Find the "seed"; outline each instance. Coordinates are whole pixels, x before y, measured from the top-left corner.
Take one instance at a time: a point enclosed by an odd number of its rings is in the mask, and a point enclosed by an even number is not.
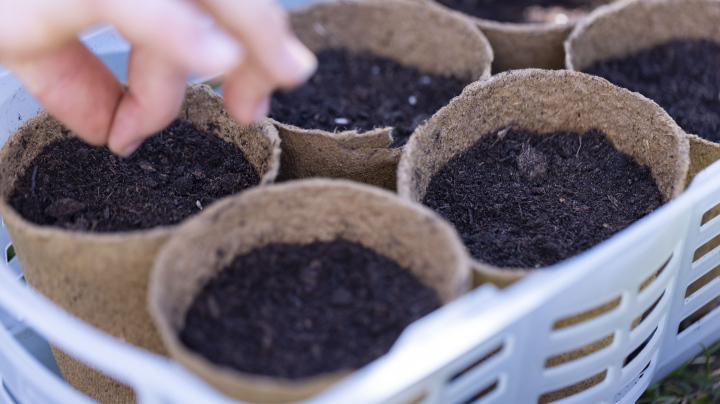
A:
[[[346,125],[349,123],[349,119],[345,118],[337,118],[333,121],[338,125]]]
[[[408,99],[408,103],[413,106],[417,104],[417,99],[416,97],[411,95]]]

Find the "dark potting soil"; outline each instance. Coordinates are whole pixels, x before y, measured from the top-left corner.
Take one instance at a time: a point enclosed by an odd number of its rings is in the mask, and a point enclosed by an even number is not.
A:
[[[600,76],[617,85],[642,94],[658,103],[678,124],[685,131],[715,142],[720,141],[720,44],[705,40],[683,40],[667,43],[625,58],[599,62],[584,71],[588,73]]]
[[[127,158],[117,157],[105,147],[90,146],[76,138],[60,141],[49,145],[31,164],[9,199],[10,204],[26,219],[34,223],[81,231],[114,232],[135,230],[175,224],[196,213],[217,199],[260,183],[260,178],[238,147],[197,129],[191,123],[176,121],[167,128],[145,141],[137,151]]]
[[[391,148],[404,145],[417,126],[421,124],[461,92],[470,81],[436,75],[423,74],[413,67],[404,66],[392,60],[369,53],[354,55],[345,50],[324,50],[318,54],[319,67],[308,83],[295,90],[275,93],[272,99],[270,116],[278,121],[307,129],[320,129],[328,131],[359,130],[365,131],[388,126],[393,127],[394,142]]]
[[[607,239],[657,208],[664,202],[648,167],[641,166],[631,157],[617,151],[603,133],[595,130],[582,134],[564,132],[540,135],[509,129],[504,135],[492,134],[486,135],[464,154],[455,157],[433,176],[423,203],[437,211],[454,224],[473,257],[492,265],[511,268],[535,268],[551,265],[580,253]]]
[[[422,284],[411,271],[359,244],[343,240],[307,244],[272,244],[236,258],[202,289],[188,311],[185,324],[179,335],[185,345],[217,364],[228,366],[247,373],[295,379],[346,369],[357,369],[386,353],[407,325],[439,307],[441,303],[433,290]]]
[[[565,19],[558,21],[557,16],[562,13],[570,20],[576,20],[599,6],[610,3],[617,0],[436,0],[441,4],[470,15],[484,19],[503,22],[524,23],[544,23],[565,22]]]

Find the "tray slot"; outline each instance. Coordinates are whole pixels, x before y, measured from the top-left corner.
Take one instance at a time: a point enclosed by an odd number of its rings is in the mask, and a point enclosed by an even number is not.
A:
[[[474,404],[478,403],[497,389],[499,385],[499,380],[497,380],[482,390],[466,401],[462,402],[462,404]]]
[[[686,290],[685,294],[685,298],[689,297],[720,276],[720,265],[717,265],[716,267],[707,272],[689,285]]]
[[[718,204],[711,208],[704,213],[701,220],[701,226],[702,226],[709,222],[720,214],[720,204]]]
[[[484,350],[479,354],[481,357],[465,367],[450,378],[444,388],[443,395],[444,399],[440,402],[449,402],[461,404],[465,403],[474,402],[486,396],[496,389],[500,380],[500,375],[508,370],[506,370],[508,354],[505,342],[490,351]]]
[[[679,334],[683,332],[691,327],[695,324],[699,322],[708,315],[715,311],[720,305],[720,297],[717,297],[701,307],[694,312],[683,319],[679,324],[677,333]]]
[[[460,378],[490,359],[494,357],[502,351],[504,347],[504,344],[501,344],[495,349],[490,352],[471,364],[450,378],[449,382],[452,382]]]
[[[645,289],[654,283],[660,276],[666,268],[670,262],[673,257],[672,253],[669,258],[665,262],[657,271],[646,279],[641,285],[638,289],[638,294],[642,293]]]
[[[656,327],[643,343],[642,343],[628,355],[625,359],[623,363],[623,367],[625,367],[631,363],[635,358],[639,356],[641,352],[645,349],[650,342],[653,337],[657,332],[658,328]]]
[[[696,249],[693,256],[693,263],[704,257],[711,252],[717,247],[720,246],[720,234],[719,234],[708,241]]]
[[[610,346],[615,339],[615,334],[613,333],[602,338],[592,342],[580,348],[555,355],[546,359],[545,368],[551,368],[579,359],[584,358],[609,346]]]
[[[623,399],[629,393],[634,390],[638,388],[638,386],[648,370],[650,369],[651,374],[655,369],[654,362],[655,364],[655,358],[654,360],[649,361],[645,367],[622,389],[618,393],[615,398],[616,403]],[[645,387],[644,385],[648,384],[648,378],[641,385],[645,391]]]
[[[619,295],[618,297],[606,303],[583,312],[557,320],[553,325],[553,330],[560,330],[569,327],[591,320],[618,308],[622,299]]]
[[[658,305],[662,299],[665,295],[665,291],[663,291],[663,292],[659,298],[640,316],[636,318],[631,326],[631,331],[635,329],[640,325],[648,318]]]
[[[599,373],[581,381],[566,387],[545,393],[540,396],[538,400],[538,404],[542,404],[554,402],[583,392],[601,383],[606,379],[609,370],[605,370]]]

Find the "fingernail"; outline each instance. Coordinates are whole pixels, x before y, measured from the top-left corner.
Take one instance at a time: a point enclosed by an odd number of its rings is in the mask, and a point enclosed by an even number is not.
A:
[[[289,75],[293,77],[296,81],[301,82],[307,80],[314,72],[317,67],[317,60],[314,54],[294,36],[290,36],[285,41],[285,66]]]
[[[270,108],[270,98],[271,97],[267,96],[260,101],[257,105],[255,110],[254,121],[256,122],[261,120],[267,116],[269,112]]]
[[[134,142],[129,145],[125,148],[121,154],[124,157],[128,157],[133,153],[139,148],[143,141],[144,140],[140,140],[135,142]]]
[[[227,70],[234,66],[240,64],[244,57],[244,51],[241,45],[228,34],[223,31],[216,28],[210,28],[201,45],[203,54],[204,62],[208,70],[215,72]]]

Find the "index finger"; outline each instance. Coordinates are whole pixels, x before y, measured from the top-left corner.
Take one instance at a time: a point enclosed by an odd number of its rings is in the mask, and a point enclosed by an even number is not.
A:
[[[198,0],[226,30],[239,38],[267,73],[270,78],[280,87],[293,87],[308,79],[315,69],[317,62],[313,54],[295,37],[290,28],[287,16],[284,10],[271,0],[236,1],[232,0]]]

